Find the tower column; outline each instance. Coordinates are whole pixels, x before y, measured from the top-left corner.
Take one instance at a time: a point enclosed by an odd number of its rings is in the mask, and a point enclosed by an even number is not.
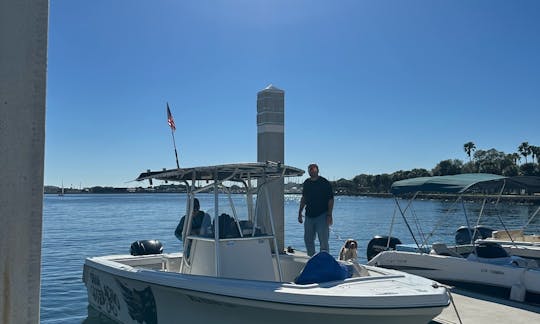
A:
[[[271,85],[257,93],[257,161],[262,162],[271,161],[284,163],[284,91],[277,88]],[[279,252],[284,250],[284,185],[283,180],[272,183],[268,185],[268,190],[270,197],[272,215],[275,228],[278,248]],[[269,221],[262,225],[268,230],[270,229]],[[261,213],[269,213],[265,206]],[[262,219],[268,219],[267,217]]]

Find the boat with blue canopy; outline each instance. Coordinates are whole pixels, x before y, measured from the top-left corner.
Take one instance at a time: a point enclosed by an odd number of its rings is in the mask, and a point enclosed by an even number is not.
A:
[[[507,177],[498,175],[477,173],[415,178],[393,182],[390,190],[394,196],[396,207],[413,239],[414,244],[402,244],[400,239],[391,235],[374,237],[368,245],[368,264],[376,266],[404,271],[447,283],[470,288],[478,288],[484,291],[498,290],[511,299],[519,301],[530,300],[537,301],[540,294],[540,267],[535,260],[519,256],[519,251],[527,250],[531,253],[537,253],[534,246],[518,246],[515,241],[495,240],[492,236],[494,231],[480,224],[487,200],[491,198],[498,203],[504,192],[540,192],[540,177]],[[443,225],[444,219],[440,219],[431,233],[427,234],[413,230],[412,222],[417,221],[417,214],[414,207],[414,201],[421,194],[450,194],[457,198],[452,207],[461,203],[465,225],[456,232],[456,243],[430,242],[437,227]],[[467,194],[474,194],[472,198],[483,197],[482,205],[474,227],[465,207],[466,200],[472,197]],[[498,214],[501,225],[510,237],[510,232]]]

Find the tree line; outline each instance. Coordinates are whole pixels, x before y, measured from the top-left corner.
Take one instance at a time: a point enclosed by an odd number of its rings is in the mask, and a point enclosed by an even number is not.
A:
[[[531,145],[527,142],[523,142],[517,147],[517,151],[512,153],[506,153],[493,148],[486,150],[477,149],[476,145],[472,142],[468,142],[463,145],[463,149],[468,158],[466,162],[459,159],[449,159],[441,161],[431,170],[421,168],[417,168],[407,171],[400,170],[390,174],[385,173],[376,175],[360,174],[349,180],[343,178],[332,182],[336,192],[339,194],[348,194],[353,195],[367,193],[386,193],[390,191],[390,187],[393,182],[406,179],[419,177],[452,175],[464,173],[488,173],[506,176],[516,176],[521,175],[540,176],[540,147]]]

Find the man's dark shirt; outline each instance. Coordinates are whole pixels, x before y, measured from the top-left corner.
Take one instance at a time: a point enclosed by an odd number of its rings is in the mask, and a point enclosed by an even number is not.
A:
[[[304,181],[302,194],[305,200],[306,206],[306,217],[317,217],[323,213],[328,211],[328,201],[334,197],[333,190],[331,185],[328,180],[323,177],[319,177],[317,180],[313,181],[309,178]]]

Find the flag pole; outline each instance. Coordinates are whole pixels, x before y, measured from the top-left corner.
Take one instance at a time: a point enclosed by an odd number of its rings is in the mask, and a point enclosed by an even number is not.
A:
[[[175,153],[176,163],[178,169],[180,168],[179,165],[179,163],[177,151],[175,140],[174,132],[172,128],[171,131],[171,132],[173,140],[174,149]]]
[[[176,129],[174,120],[168,104],[168,101],[167,103],[167,120],[169,125],[171,129],[171,133],[173,141],[174,148],[176,161],[177,168],[179,169],[179,163],[176,145],[175,140],[174,132]]]

